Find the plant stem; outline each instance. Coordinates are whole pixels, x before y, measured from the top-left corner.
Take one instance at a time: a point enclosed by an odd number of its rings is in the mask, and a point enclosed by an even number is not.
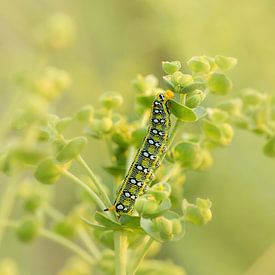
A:
[[[58,235],[50,231],[45,229],[41,229],[40,231],[40,235],[67,248],[80,256],[89,263],[92,264],[93,264],[94,261],[92,257],[83,249],[79,247],[79,246],[65,238]]]
[[[46,229],[40,229],[39,231],[39,235],[52,241],[59,244],[77,254],[89,263],[93,265],[94,261],[93,258],[82,248],[80,247],[76,244],[69,240],[50,231]],[[0,220],[0,225],[3,226],[7,226],[15,229],[19,227],[19,223],[14,221],[8,220]]]
[[[154,240],[151,238],[149,238],[149,239],[144,246],[138,255],[136,255],[134,262],[132,266],[132,273],[129,275],[135,275],[135,274],[137,271],[145,256],[148,251]]]
[[[95,203],[103,210],[106,208],[105,204],[104,204],[93,190],[85,183],[73,174],[71,172],[64,170],[63,173],[63,175],[70,179],[74,182],[81,186],[84,189],[88,192]]]
[[[116,231],[114,236],[115,252],[115,274],[118,275],[126,275],[126,271],[127,255],[127,237],[124,231]]]
[[[76,159],[79,164],[84,168],[93,182],[97,189],[99,193],[99,195],[102,195],[104,199],[105,203],[110,205],[112,204],[104,189],[100,183],[98,181],[95,175],[83,158],[79,155]]]
[[[100,255],[100,253],[98,249],[91,239],[87,233],[85,229],[80,226],[77,226],[77,232],[80,238],[83,243],[94,257],[97,259],[99,259]],[[49,205],[48,205],[45,210],[48,215],[54,220],[57,221],[61,220],[65,218],[65,215],[57,210],[53,207]]]
[[[13,180],[9,182],[3,195],[2,194],[0,209],[0,220],[5,220],[10,216],[14,202],[16,196],[17,188],[17,179],[13,179]],[[1,244],[4,232],[4,226],[0,224],[0,244]]]

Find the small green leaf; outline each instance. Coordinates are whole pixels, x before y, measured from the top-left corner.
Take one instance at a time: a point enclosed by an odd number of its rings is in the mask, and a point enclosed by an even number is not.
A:
[[[97,211],[95,214],[95,220],[101,225],[109,229],[110,230],[121,230],[122,228],[121,224],[118,223],[114,221],[108,217],[106,216],[102,213]]]
[[[125,174],[125,167],[123,166],[106,166],[102,168],[108,173],[113,176],[124,176]]]
[[[211,92],[215,94],[223,95],[228,94],[228,93],[232,88],[232,83],[230,79],[225,75],[224,74],[215,72],[211,74],[209,79],[208,80],[208,87]]]
[[[58,132],[59,133],[63,133],[64,131],[68,126],[72,120],[72,118],[70,117],[66,117],[62,119],[61,119],[57,122],[55,127]]]
[[[193,122],[197,120],[197,117],[194,111],[191,109],[173,100],[170,100],[169,103],[170,108],[172,113],[179,119],[185,122]]]
[[[51,184],[55,182],[60,178],[61,174],[61,167],[55,163],[53,159],[49,158],[46,159],[42,161],[41,161],[36,170],[34,174],[35,178],[40,182],[46,184]]]
[[[163,71],[168,74],[173,74],[175,72],[180,70],[181,66],[181,65],[180,61],[174,61],[170,62],[166,61],[163,61],[162,64]]]
[[[154,100],[155,96],[138,96],[137,98],[137,102],[141,105],[146,108],[150,108]]]
[[[84,137],[76,137],[68,142],[60,151],[57,155],[56,159],[60,162],[64,163],[70,161],[79,155],[82,151],[87,143],[87,139]]]

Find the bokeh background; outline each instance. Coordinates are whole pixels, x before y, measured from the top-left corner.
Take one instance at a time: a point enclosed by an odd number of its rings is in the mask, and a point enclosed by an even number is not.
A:
[[[275,2],[270,0],[249,0],[237,1],[215,0],[129,0],[85,0],[81,1],[59,0],[2,0],[0,6],[0,114],[2,123],[5,123],[5,115],[10,110],[16,94],[20,88],[17,83],[20,76],[38,70],[47,58],[46,63],[68,71],[72,80],[72,87],[56,105],[55,113],[64,117],[86,103],[98,104],[98,98],[104,91],[113,90],[121,92],[126,98],[122,111],[131,114],[131,109],[133,90],[130,83],[137,73],[146,74],[153,73],[160,78],[162,74],[160,65],[162,60],[178,60],[185,62],[194,55],[214,55],[219,54],[238,58],[238,66],[229,74],[235,85],[231,97],[243,88],[252,87],[262,92],[275,93],[275,16]],[[158,258],[171,258],[178,264],[183,266],[189,275],[229,275],[242,274],[250,270],[250,274],[275,274],[275,162],[262,154],[263,138],[237,129],[232,145],[227,148],[214,151],[214,165],[210,170],[203,172],[189,172],[185,186],[185,197],[190,200],[199,197],[208,197],[212,201],[213,221],[205,227],[188,226],[187,233],[182,241],[165,245]],[[9,231],[0,251],[0,257],[14,257],[19,264],[21,275],[55,275],[69,253],[57,246],[46,241],[41,240],[27,246],[19,243]],[[75,36],[70,46],[48,55],[37,45],[40,24],[56,13],[68,14],[76,26]],[[101,174],[99,162],[107,157],[98,143],[91,142],[89,160]],[[71,202],[62,192],[58,198],[61,209]]]

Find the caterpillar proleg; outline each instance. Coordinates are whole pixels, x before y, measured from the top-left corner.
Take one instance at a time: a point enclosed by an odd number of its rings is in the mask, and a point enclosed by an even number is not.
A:
[[[168,140],[170,127],[171,123],[170,118],[170,112],[168,102],[174,95],[169,89],[165,92],[157,95],[152,104],[149,122],[148,131],[141,146],[137,152],[133,162],[130,167],[122,183],[114,203],[113,206],[104,211],[114,211],[119,215],[123,213],[126,214],[130,214],[133,210],[136,198],[144,193],[146,186],[148,186],[152,180],[154,173],[160,164],[160,160],[161,160],[166,151],[166,145]]]

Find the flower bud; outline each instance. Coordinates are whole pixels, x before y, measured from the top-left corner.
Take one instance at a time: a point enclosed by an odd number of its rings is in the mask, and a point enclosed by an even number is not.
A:
[[[17,236],[21,242],[29,242],[33,240],[38,234],[39,228],[39,224],[36,220],[31,218],[26,218],[28,219],[23,220],[20,224],[16,231]]]
[[[208,87],[211,92],[215,94],[222,95],[224,95],[228,93],[232,88],[232,83],[230,79],[225,75],[224,74],[215,72],[211,74],[208,80]]]
[[[140,215],[144,216],[152,214],[154,214],[156,210],[157,210],[159,205],[157,201],[156,201],[154,197],[150,196],[143,195],[145,196],[140,197],[136,200],[135,207],[135,208]]]
[[[161,201],[165,199],[169,198],[169,197],[171,193],[171,186],[167,183],[158,183],[154,185],[149,189],[148,193],[152,194],[156,200]]]
[[[162,64],[162,68],[164,72],[168,74],[172,74],[175,73],[175,72],[180,70],[181,66],[181,65],[180,61],[175,61],[169,62],[167,61],[163,61]]]
[[[187,64],[190,70],[195,73],[202,74],[207,73],[209,72],[211,67],[208,60],[205,57],[201,56],[193,56],[187,63]]]
[[[228,114],[226,112],[219,109],[213,108],[209,108],[207,109],[209,118],[214,122],[225,122],[227,120],[228,116]]]
[[[49,158],[46,159],[41,161],[37,167],[34,174],[35,178],[40,182],[44,184],[51,184],[55,182],[60,178],[61,174],[61,167],[54,162],[53,159]]]
[[[178,71],[174,73],[173,73],[171,77],[171,81],[174,85],[182,88],[189,85],[193,83],[193,79],[192,75],[186,74],[181,73],[183,72]]]
[[[226,71],[231,70],[237,63],[237,59],[232,57],[227,57],[219,55],[216,55],[215,58],[215,62],[221,70]]]
[[[110,91],[108,92],[106,92],[101,96],[100,101],[103,106],[107,109],[111,109],[120,107],[121,106],[123,102],[123,98],[122,97],[119,93]]]
[[[206,95],[203,91],[196,89],[191,93],[187,94],[186,98],[185,105],[190,108],[194,108],[201,104],[205,98],[206,96]]]
[[[34,213],[41,207],[42,203],[42,199],[39,195],[35,195],[35,194],[26,199],[25,204],[24,202],[24,207],[28,212],[33,214]]]
[[[59,222],[54,225],[54,231],[58,234],[66,238],[73,238],[75,234],[75,229],[74,225],[65,220]]]
[[[202,161],[201,150],[199,143],[196,143],[187,141],[183,141],[175,146],[173,149],[173,156],[176,161],[182,166],[187,168],[196,169],[199,167]]]
[[[211,154],[208,150],[205,149],[201,151],[202,159],[202,161],[199,167],[199,170],[205,170],[212,166],[213,162],[213,158]]]
[[[164,240],[168,240],[172,238],[173,234],[173,225],[171,220],[167,219],[166,218],[161,216],[161,217],[156,218],[154,221],[155,225],[157,228],[160,234],[160,237]]]
[[[251,89],[244,89],[242,93],[242,98],[245,105],[252,106],[257,106],[263,102],[265,98],[265,95],[255,90]]]
[[[243,103],[241,99],[235,98],[237,99],[232,99],[225,102],[219,104],[218,107],[220,109],[227,112],[228,114],[233,115],[239,115],[241,112],[242,107]]]
[[[85,105],[87,106],[83,106],[75,115],[75,116],[77,120],[82,122],[86,122],[91,121],[89,120],[93,117],[94,111],[94,110],[93,106],[89,105]]]

